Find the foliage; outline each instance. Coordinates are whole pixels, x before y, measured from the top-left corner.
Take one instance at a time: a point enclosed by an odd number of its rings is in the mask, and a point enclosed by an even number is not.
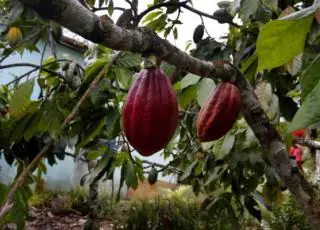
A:
[[[201,215],[201,211],[199,203],[194,200],[184,200],[174,197],[176,198],[157,198],[151,201],[133,201],[128,211],[128,217],[125,226],[129,229],[198,229],[210,229],[216,226],[216,220],[209,216],[204,219],[204,216]]]
[[[294,229],[307,230],[311,229],[306,219],[306,218],[301,211],[297,202],[291,195],[288,200],[279,207],[273,211],[273,215],[270,218],[266,219],[267,223],[271,229],[278,230],[287,229],[289,230]]]

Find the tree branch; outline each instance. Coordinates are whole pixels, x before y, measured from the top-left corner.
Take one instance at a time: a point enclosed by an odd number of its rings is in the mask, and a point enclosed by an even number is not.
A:
[[[109,7],[103,7],[99,8],[93,7],[92,10],[94,12],[105,10],[109,10]],[[119,7],[113,7],[113,10],[125,11],[125,8]]]
[[[13,63],[15,64],[1,65],[0,64],[0,69],[10,68],[17,67],[32,67],[33,69],[24,74],[17,78],[13,80],[6,84],[9,85],[20,80],[33,72],[34,72],[40,69],[43,71],[44,71],[53,75],[55,75],[63,79],[65,78],[65,76],[55,71],[51,70],[39,65],[37,65],[30,63]],[[52,64],[51,62],[50,64]],[[47,65],[49,65],[48,63]]]
[[[112,49],[136,52],[144,54],[154,54],[172,65],[176,66],[180,69],[203,77],[218,78],[228,80],[237,86],[241,92],[241,112],[258,139],[263,149],[269,156],[273,165],[284,182],[292,194],[299,202],[312,227],[317,230],[320,225],[320,200],[318,191],[311,186],[306,180],[300,172],[292,175],[288,151],[282,139],[274,127],[270,124],[269,120],[260,106],[252,87],[247,81],[239,70],[229,63],[224,61],[220,61],[213,63],[200,60],[189,55],[172,45],[166,40],[162,39],[153,32],[149,30],[142,28],[135,30],[127,30],[119,27],[107,21],[100,22],[99,18],[95,14],[83,7],[75,1],[67,0],[20,0],[27,6],[31,7],[41,15],[45,16],[87,39],[106,46]]]
[[[313,140],[301,139],[303,140],[299,139],[295,139],[295,141],[299,144],[303,146],[308,146],[306,147],[314,148],[320,150],[320,142]]]
[[[193,8],[193,7],[186,5],[182,5],[183,8],[188,9],[188,10],[197,14],[200,16],[203,16],[217,21],[220,19],[214,16],[198,10]],[[240,28],[240,25],[237,24],[231,21],[227,23],[235,27]]]

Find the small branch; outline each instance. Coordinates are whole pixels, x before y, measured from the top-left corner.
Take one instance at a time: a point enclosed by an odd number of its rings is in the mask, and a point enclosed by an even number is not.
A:
[[[48,43],[47,41],[44,46],[40,61],[40,66],[42,67],[43,62],[45,53]],[[40,77],[41,71],[39,71],[38,77]]]
[[[186,4],[187,4],[188,1],[184,1],[182,2],[168,2],[156,4],[148,8],[142,12],[137,16],[136,21],[137,25],[138,25],[142,18],[150,12],[156,9],[163,7],[176,6],[180,6],[180,7]]]
[[[13,205],[12,201],[15,193],[23,184],[24,182],[27,178],[30,172],[35,168],[38,163],[42,158],[46,152],[50,149],[51,145],[54,143],[54,139],[51,139],[42,149],[31,162],[22,172],[17,178],[14,183],[7,195],[1,207],[0,216],[0,220],[2,220],[5,216],[11,209]]]
[[[206,28],[205,24],[204,23],[203,16],[201,15],[199,15],[202,23],[202,25],[205,31],[209,38],[211,38],[211,36]]]
[[[295,139],[296,142],[300,145],[309,147],[320,150],[320,142],[314,140],[300,139]]]
[[[146,160],[141,161],[146,164],[153,165],[162,169],[158,170],[158,172],[161,172],[167,169],[170,171],[174,172],[172,173],[182,174],[183,172],[183,171],[176,168],[171,167],[169,162],[167,165],[160,164],[155,162],[153,162]]]
[[[53,75],[55,75],[63,79],[64,79],[64,75],[61,74],[52,70],[39,66],[34,64],[28,63],[15,63],[17,64],[12,64],[0,66],[0,69],[7,68],[15,67],[20,66],[33,67],[34,69],[29,71],[26,73],[18,77],[6,84],[6,85],[10,85],[18,81],[19,81],[33,72],[34,72],[40,69],[43,71],[44,71]]]
[[[35,68],[18,77],[6,84],[6,85],[10,85],[18,81],[19,81],[33,72],[34,72],[40,69],[41,70],[46,72],[57,76],[63,79],[65,79],[65,76],[55,71],[45,68],[43,67],[59,62],[71,62],[71,60],[65,59],[58,59],[58,60],[51,62],[41,66],[29,63],[19,63],[4,65],[0,65],[0,69],[10,68],[17,67],[31,67]],[[81,66],[78,65],[79,68],[83,71],[84,71]],[[40,72],[39,73],[40,75]]]
[[[73,154],[69,152],[65,152],[63,153],[67,156],[69,156],[75,159],[76,157],[78,157]],[[88,163],[89,161],[81,157],[81,158],[78,159],[82,161]]]
[[[201,16],[203,16],[217,21],[220,19],[214,16],[198,10],[193,8],[194,7],[189,6],[185,4],[185,5],[180,6],[182,7],[189,10],[190,11],[195,13]],[[227,23],[235,27],[240,28],[241,26],[233,22],[229,22]]]
[[[6,197],[1,207],[0,216],[0,220],[4,218],[4,217],[10,210],[10,208],[8,208],[12,201],[13,197],[16,192],[23,184],[29,174],[42,158],[44,155],[56,141],[55,138],[51,138],[50,140],[42,149],[31,162],[22,172],[17,178],[14,183],[12,187]],[[116,54],[115,57],[111,59],[110,63],[101,71],[91,83],[88,88],[70,113],[64,121],[62,125],[61,126],[61,130],[64,130],[70,122],[75,116],[79,110],[81,106],[89,95],[97,85],[102,76],[104,76],[108,71],[113,62],[117,56]]]
[[[184,8],[192,12],[197,14],[202,17],[206,17],[217,21],[218,19],[218,18],[214,16],[201,11],[194,8],[188,5],[187,6],[188,1],[184,1],[180,2],[167,2],[154,5],[150,7],[141,13],[137,16],[137,25],[145,15],[154,10],[162,7],[177,6]],[[233,22],[229,22],[227,23],[235,27],[240,28],[240,25],[237,24]]]
[[[109,10],[109,7],[105,7],[97,8],[93,7],[92,10],[94,12],[106,10]],[[119,7],[113,7],[113,10],[125,11],[125,8]]]

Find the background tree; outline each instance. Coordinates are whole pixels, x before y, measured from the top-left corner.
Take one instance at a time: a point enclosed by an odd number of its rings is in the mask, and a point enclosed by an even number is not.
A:
[[[121,167],[121,186],[125,183],[130,187],[137,187],[138,178],[142,180],[144,169],[150,167],[137,158],[132,159],[130,146],[124,151],[115,151],[107,146],[105,141],[116,139],[119,145],[127,144],[122,132],[120,121],[122,105],[133,81],[133,74],[140,71],[143,58],[154,54],[162,63],[161,67],[171,78],[178,98],[180,109],[180,120],[175,136],[164,150],[164,157],[174,156],[168,166],[158,170],[170,173],[176,168],[184,172],[179,178],[181,182],[191,184],[195,193],[203,192],[209,196],[202,206],[210,211],[222,223],[231,223],[233,228],[238,228],[241,217],[246,211],[261,221],[261,215],[255,195],[258,192],[269,198],[271,205],[285,185],[299,203],[311,226],[316,230],[320,223],[319,202],[319,192],[289,160],[288,147],[291,142],[291,132],[311,125],[319,121],[318,49],[319,1],[249,1],[219,2],[219,10],[209,15],[192,7],[192,1],[155,1],[144,12],[138,12],[138,1],[128,1],[128,7],[115,24],[108,18],[117,8],[112,1],[89,1],[85,4],[70,0],[57,0],[34,1],[30,0],[12,1],[1,0],[6,21],[0,26],[2,35],[0,69],[10,67],[1,63],[11,52],[22,52],[26,49],[36,50],[35,44],[40,39],[46,40],[52,49],[53,57],[33,68],[41,70],[40,75],[28,81],[20,82],[27,74],[19,77],[13,86],[1,86],[1,118],[0,129],[2,153],[8,162],[19,161],[19,171],[14,185],[4,191],[10,190],[3,199],[0,217],[15,218],[8,210],[18,210],[17,204],[11,202],[19,192],[25,193],[29,173],[36,169],[41,171],[41,159],[45,157],[54,161],[55,157],[63,158],[63,149],[70,139],[75,139],[75,155],[82,154],[89,160],[99,159],[95,169],[82,180],[91,183],[91,204],[96,198],[96,183],[103,178],[111,179],[115,168]],[[219,79],[234,83],[241,90],[241,116],[227,135],[215,142],[200,143],[195,133],[195,121],[197,113]],[[228,34],[223,42],[218,42],[209,36],[204,23],[195,28],[193,39],[197,46],[188,54],[178,49],[162,38],[158,37],[157,33],[165,37],[172,33],[177,39],[182,10],[190,11],[202,18],[207,17],[230,25]],[[54,37],[59,37],[60,25],[99,45],[87,50],[86,58],[90,60],[84,70],[71,59],[55,59]],[[36,79],[43,92],[37,100],[29,100]],[[93,205],[88,226],[95,225],[97,206]],[[108,10],[108,15],[98,17],[95,13],[100,10]],[[240,18],[241,23],[236,24],[235,16]],[[14,33],[9,32],[16,25]]]

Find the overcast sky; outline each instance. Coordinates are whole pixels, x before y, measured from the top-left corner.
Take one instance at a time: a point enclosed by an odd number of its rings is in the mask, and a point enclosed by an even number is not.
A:
[[[201,18],[196,14],[187,10],[188,9],[182,9],[183,13],[180,16],[180,20],[184,24],[178,26],[178,32],[179,36],[177,40],[175,41],[172,34],[167,38],[170,42],[178,47],[184,51],[186,44],[188,40],[192,40],[193,31],[197,25],[201,24]],[[226,34],[228,29],[228,25],[224,24],[220,24],[214,20],[204,17],[204,22],[206,27],[211,37],[218,38]],[[216,3],[222,0],[193,0],[194,8],[209,14],[214,14],[212,13],[218,8]],[[148,4],[153,3],[153,0],[139,0],[139,5],[138,7],[139,13],[146,9]],[[123,0],[114,0],[114,6],[120,7],[129,8],[129,5]],[[115,11],[112,17],[113,20],[116,21],[122,11]],[[176,14],[172,14],[169,18],[175,19]],[[106,12],[101,12],[100,10],[99,15],[106,14]]]

